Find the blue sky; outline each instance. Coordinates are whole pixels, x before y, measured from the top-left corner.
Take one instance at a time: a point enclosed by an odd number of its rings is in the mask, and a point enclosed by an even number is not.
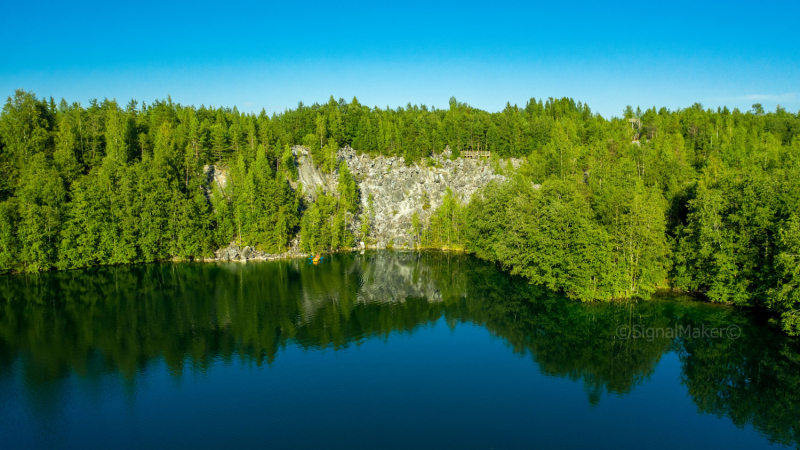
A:
[[[450,96],[489,111],[501,110],[507,101],[523,105],[529,98],[572,96],[605,116],[620,115],[625,105],[677,109],[698,102],[709,108],[723,105],[748,110],[757,101],[773,111],[777,103],[794,113],[800,110],[800,2],[764,2],[567,2],[527,3],[501,2],[296,3],[178,2],[37,2],[34,6],[18,1],[0,6],[0,92],[5,97],[20,87],[42,96],[86,103],[89,98],[148,101],[169,95],[181,104],[238,106],[243,111],[281,111],[303,103],[324,102],[330,97],[358,98],[363,105],[395,107],[412,103],[445,107]]]

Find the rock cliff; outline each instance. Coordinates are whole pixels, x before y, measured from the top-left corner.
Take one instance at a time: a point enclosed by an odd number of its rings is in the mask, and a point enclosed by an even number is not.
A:
[[[412,215],[417,212],[423,224],[442,203],[448,187],[460,201],[467,202],[478,189],[493,180],[504,180],[505,176],[495,173],[494,166],[489,161],[462,158],[452,159],[449,149],[431,158],[423,164],[415,163],[407,166],[402,157],[371,157],[365,154],[359,155],[352,148],[346,147],[339,150],[337,158],[346,164],[358,183],[363,212],[371,215],[369,243],[358,242],[360,247],[386,248],[390,243],[396,248],[409,248],[413,246],[411,235]],[[311,203],[316,200],[318,189],[337,196],[338,173],[328,174],[321,171],[315,164],[309,151],[300,145],[292,148],[297,166],[298,180],[290,184],[296,189],[302,187],[306,202]],[[290,251],[279,255],[264,254],[249,247],[241,248],[233,244],[227,248],[217,251],[214,260],[237,261],[278,259],[302,256],[297,237],[292,240]],[[227,169],[206,165],[205,170],[209,183],[215,183],[224,193],[227,189]],[[351,225],[353,231],[361,229],[357,218]],[[511,164],[516,170],[522,161],[511,159]]]
[[[489,161],[459,158],[451,161],[449,149],[430,159],[430,164],[421,165],[416,163],[407,166],[402,157],[379,157],[372,158],[367,155],[358,155],[355,150],[348,147],[339,150],[338,159],[345,163],[358,182],[360,191],[363,211],[368,212],[370,208],[369,201],[371,196],[374,213],[370,237],[374,247],[385,248],[391,241],[395,247],[412,247],[411,232],[413,212],[417,212],[423,222],[441,205],[447,188],[451,189],[461,202],[467,202],[476,190],[493,180],[503,180],[504,176],[495,173]],[[310,154],[305,148],[297,146],[293,148],[298,166],[298,175],[308,201],[314,201],[318,187],[329,193],[336,193],[338,174],[323,174],[314,164]],[[521,164],[521,160],[511,160],[512,165],[516,168]]]

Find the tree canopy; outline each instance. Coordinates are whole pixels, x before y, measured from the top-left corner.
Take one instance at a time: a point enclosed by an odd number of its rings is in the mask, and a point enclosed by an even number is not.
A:
[[[418,246],[461,248],[498,263],[534,282],[584,301],[647,297],[661,286],[704,294],[711,301],[769,308],[785,331],[800,334],[800,218],[800,116],[779,107],[768,113],[757,103],[751,111],[704,108],[699,103],[681,110],[626,108],[621,117],[604,118],[573,98],[530,99],[524,107],[508,104],[501,112],[484,112],[452,98],[445,109],[410,104],[394,109],[362,106],[356,98],[304,105],[273,115],[241,113],[237,108],[180,106],[169,98],[148,104],[132,100],[124,107],[115,100],[91,100],[85,105],[41,99],[21,89],[8,98],[0,114],[0,272],[26,272],[173,259],[203,258],[232,242],[275,253],[283,251],[298,232],[305,251],[331,251],[352,246],[357,233],[367,243],[374,214],[361,198],[357,183],[336,155],[345,144],[368,155],[402,156],[408,165],[450,148],[454,159],[466,150],[491,150],[495,168],[505,174],[508,182],[486,185],[467,204],[451,193],[425,224],[416,216],[411,231]],[[336,193],[318,195],[316,203],[304,205],[301,189],[291,188],[297,176],[291,145],[306,145],[319,168],[340,175]],[[502,166],[501,159],[515,158],[523,164]],[[226,169],[226,181],[216,178],[220,166]]]

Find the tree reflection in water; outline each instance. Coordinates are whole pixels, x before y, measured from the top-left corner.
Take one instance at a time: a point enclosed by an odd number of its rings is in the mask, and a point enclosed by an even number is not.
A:
[[[55,408],[60,381],[72,373],[90,381],[111,372],[132,385],[140,371],[163,360],[176,379],[186,370],[205,372],[217,362],[242,361],[259,365],[276,363],[280,350],[290,344],[309,349],[341,348],[373,338],[386,338],[393,333],[407,333],[443,318],[452,326],[460,322],[479,324],[504,340],[512,351],[531,357],[542,373],[582,382],[590,404],[598,404],[604,392],[625,395],[650,377],[663,354],[675,350],[682,364],[682,381],[700,412],[728,417],[739,427],[750,424],[773,441],[790,445],[800,443],[800,354],[797,343],[766,326],[764,321],[731,308],[666,297],[650,301],[607,304],[581,304],[533,286],[482,261],[464,255],[433,252],[372,252],[334,255],[315,267],[302,260],[247,264],[212,264],[190,263],[111,267],[0,278],[0,382],[19,366],[29,394],[42,409]],[[734,323],[743,328],[740,339],[666,338],[620,340],[615,334],[620,323],[648,328],[670,328],[676,326],[727,326]]]

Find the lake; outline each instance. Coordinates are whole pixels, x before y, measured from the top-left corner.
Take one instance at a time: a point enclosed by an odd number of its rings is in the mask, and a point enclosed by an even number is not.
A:
[[[169,263],[0,277],[0,447],[5,448],[141,448],[146,447],[227,448],[553,448],[744,449],[794,447],[800,442],[800,345],[769,327],[766,317],[666,294],[645,302],[584,305],[531,285],[473,257],[449,252],[381,252],[331,254],[315,265],[306,260],[245,263]]]

